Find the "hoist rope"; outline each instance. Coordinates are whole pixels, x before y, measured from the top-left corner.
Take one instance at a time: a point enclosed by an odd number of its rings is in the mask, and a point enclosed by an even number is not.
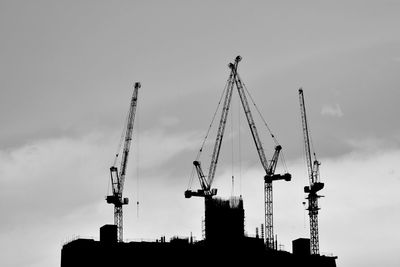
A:
[[[116,151],[114,160],[112,166],[116,166],[119,155],[119,154],[121,151],[122,144],[124,140],[127,127],[129,118],[129,109],[128,111],[124,122],[124,126],[121,135],[120,140],[118,144],[117,151]]]
[[[231,187],[232,185],[231,192],[231,196],[235,195],[234,194],[234,122],[233,117],[234,117],[233,113],[233,109],[232,107],[232,112],[230,113],[231,123],[231,173],[232,181]]]
[[[240,100],[238,97],[238,116],[239,134],[238,138],[239,144],[239,194],[242,195],[242,162],[241,155],[242,157],[241,146],[241,119],[240,104]]]
[[[244,83],[245,82],[242,82],[243,86],[244,87],[252,102],[257,112],[262,120],[264,124],[268,130],[272,138],[276,145],[280,145],[277,139],[273,133],[272,132],[266,121],[262,115],[252,96]],[[281,161],[283,165],[285,171],[287,172],[287,167],[285,157],[283,151],[281,151]]]
[[[136,110],[136,119],[135,123],[136,129],[136,135],[137,145],[136,152],[137,150],[136,163],[136,196],[137,214],[137,218],[139,218],[139,196],[140,176],[140,168],[139,170],[140,162],[140,118],[140,112],[137,112]]]
[[[122,144],[124,140],[125,135],[129,117],[129,111],[128,111],[125,118],[124,123],[124,125],[116,151],[115,155],[114,153],[114,158],[111,163],[114,168],[117,164],[118,159],[121,151]],[[111,189],[112,191],[110,191],[110,186],[113,187],[112,183],[112,181],[110,178],[108,179],[107,194],[113,194],[113,188]]]
[[[209,126],[206,134],[203,140],[201,147],[198,152],[196,157],[196,161],[198,161],[200,157],[204,147],[207,139],[211,130],[212,126],[214,122],[220,106],[222,100],[229,83],[230,79],[228,79],[223,90],[218,103],[217,106],[217,107],[213,115],[211,122]],[[193,165],[188,186],[188,189],[191,188],[194,178],[195,168]]]

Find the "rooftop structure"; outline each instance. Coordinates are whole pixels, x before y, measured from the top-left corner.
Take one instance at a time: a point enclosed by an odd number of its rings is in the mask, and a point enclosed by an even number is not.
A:
[[[81,267],[94,266],[98,267],[121,266],[136,266],[140,265],[153,266],[195,266],[199,265],[222,266],[250,266],[257,264],[273,267],[280,266],[336,267],[336,257],[332,257],[317,255],[310,255],[310,239],[298,239],[293,241],[293,253],[268,248],[261,237],[249,237],[244,234],[244,211],[242,198],[231,198],[226,200],[218,198],[206,199],[206,216],[205,220],[206,230],[206,239],[194,243],[193,238],[172,238],[167,242],[164,236],[155,241],[137,242],[118,242],[117,225],[105,225],[100,228],[100,240],[88,239],[76,239],[64,245],[61,252],[61,267]]]

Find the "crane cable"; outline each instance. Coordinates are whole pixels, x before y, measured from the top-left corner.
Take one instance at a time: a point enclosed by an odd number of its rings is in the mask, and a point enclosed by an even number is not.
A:
[[[262,115],[252,96],[244,83],[245,82],[242,82],[243,86],[244,87],[252,102],[257,112],[261,118],[264,124],[268,130],[272,138],[276,145],[280,145],[277,139],[273,133],[272,132],[266,121]],[[281,153],[282,162],[285,172],[287,172],[287,167],[285,157],[283,151]]]
[[[217,107],[213,115],[211,122],[209,126],[206,134],[203,140],[201,147],[198,152],[196,157],[196,161],[198,161],[200,157],[210,132],[220,106],[221,102],[226,91],[230,81],[230,79],[228,79],[223,90],[218,103],[217,106]],[[193,184],[195,169],[194,165],[192,168],[192,169],[188,186],[188,189],[191,188],[192,182]]]
[[[240,197],[242,194],[242,160],[241,155],[242,157],[241,146],[241,119],[240,104],[240,100],[238,97],[238,120],[239,138],[238,136],[239,142],[238,141],[239,145],[239,191]]]
[[[129,109],[128,111],[124,122],[124,126],[122,130],[120,140],[118,144],[117,150],[115,154],[115,159],[114,157],[113,165],[111,166],[116,166],[119,155],[119,154],[121,151],[122,144],[124,140],[127,127],[128,127],[129,113]]]
[[[136,133],[137,147],[135,151],[137,151],[136,160],[136,200],[137,216],[137,220],[139,217],[139,181],[140,183],[139,177],[140,179],[139,170],[140,150],[139,146],[140,142],[139,138],[140,128],[140,112],[137,112],[136,110],[136,120],[135,124],[136,128]]]
[[[316,155],[311,134],[311,127],[309,121],[309,120],[306,121],[307,125],[307,130],[308,128],[307,134],[309,139],[310,149],[314,158],[315,161],[318,161]],[[307,153],[307,149],[304,145],[303,148],[303,159],[307,168],[307,173],[308,171],[308,166]],[[313,177],[313,167],[312,158],[310,163],[311,165],[311,174]],[[303,121],[302,123],[303,117],[301,120],[301,127],[303,130]],[[305,108],[305,101],[303,97],[303,104]],[[302,113],[303,111],[300,105],[300,112]],[[303,135],[303,139],[302,142],[305,142],[304,137]],[[310,175],[309,173],[308,175]]]
[[[234,192],[234,171],[234,130],[233,109],[232,107],[232,112],[230,113],[231,125],[231,146],[231,195],[233,198]]]
[[[114,158],[111,163],[113,165],[111,166],[116,166],[118,160],[119,154],[121,151],[122,144],[124,140],[125,135],[128,122],[129,116],[129,110],[126,115],[126,117],[124,121],[124,127],[122,130],[120,138],[116,151]],[[110,184],[112,188],[112,181],[111,179],[108,179],[107,195],[110,193]],[[112,191],[111,193],[113,193]]]

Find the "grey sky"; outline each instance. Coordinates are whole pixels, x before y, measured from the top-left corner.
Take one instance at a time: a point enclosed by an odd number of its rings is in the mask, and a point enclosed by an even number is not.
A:
[[[320,217],[321,251],[338,255],[338,266],[398,266],[400,259],[396,249],[400,240],[397,228],[400,222],[398,189],[400,185],[400,128],[398,123],[400,71],[400,1],[182,1],[5,1],[0,2],[0,184],[0,210],[3,215],[0,224],[0,266],[53,266],[59,264],[61,243],[74,235],[97,236],[100,225],[112,222],[112,207],[104,201],[109,177],[108,170],[118,143],[134,82],[141,81],[135,133],[125,192],[132,202],[125,210],[125,238],[156,238],[162,235],[195,235],[201,239],[202,200],[183,198],[194,160],[228,76],[227,64],[240,54],[243,58],[238,70],[262,113],[284,148],[289,170],[294,175],[291,183],[275,183],[275,230],[286,250],[290,250],[291,240],[308,234],[302,204],[304,194],[301,189],[307,182],[305,163],[302,154],[302,136],[297,89],[303,86],[315,150],[322,162],[321,175],[326,184]],[[235,193],[243,193],[246,212],[246,229],[251,235],[263,220],[261,168],[242,113],[240,128],[238,98],[234,91],[232,111],[233,131],[228,124],[215,184],[223,195],[229,195],[233,161],[236,180]],[[268,157],[273,154],[273,144],[259,118],[255,114]],[[209,145],[201,157],[206,168],[209,163],[210,151]],[[238,137],[242,140],[242,156],[238,155]],[[136,199],[141,203],[137,217]],[[239,175],[239,158],[243,169]]]

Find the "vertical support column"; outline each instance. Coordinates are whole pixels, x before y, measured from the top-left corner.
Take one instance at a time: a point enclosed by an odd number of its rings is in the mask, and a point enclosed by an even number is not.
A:
[[[114,211],[114,224],[117,225],[117,238],[118,242],[122,242],[123,240],[123,219],[122,206],[115,206]]]
[[[318,222],[318,196],[315,194],[309,194],[308,200],[309,202],[309,206],[310,226],[310,246],[311,254],[314,255],[319,255],[319,243]]]
[[[272,182],[267,182],[266,180],[264,184],[265,192],[265,214],[266,240],[266,244],[268,248],[273,249],[274,245],[273,226],[273,217],[272,188]]]

